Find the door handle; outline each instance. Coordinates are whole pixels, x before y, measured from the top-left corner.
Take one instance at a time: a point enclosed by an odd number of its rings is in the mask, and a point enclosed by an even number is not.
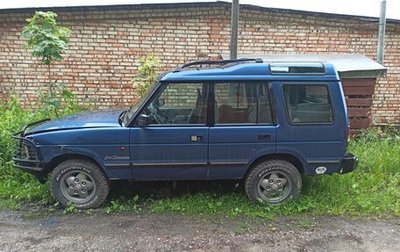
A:
[[[258,136],[258,141],[264,142],[271,141],[271,135],[267,134],[261,134],[259,135]]]
[[[194,142],[200,142],[202,140],[202,136],[191,136],[191,141]]]

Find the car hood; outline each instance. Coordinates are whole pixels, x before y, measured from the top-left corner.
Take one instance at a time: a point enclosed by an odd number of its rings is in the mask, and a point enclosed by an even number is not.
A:
[[[107,127],[121,127],[118,121],[119,116],[124,110],[108,110],[106,111],[88,111],[82,112],[56,120],[47,121],[37,126],[31,128],[25,133],[31,133],[47,131],[51,131],[69,129],[84,128]]]

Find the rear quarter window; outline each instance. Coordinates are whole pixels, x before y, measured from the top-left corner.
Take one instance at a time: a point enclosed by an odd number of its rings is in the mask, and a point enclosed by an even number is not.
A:
[[[291,123],[331,123],[334,121],[334,117],[331,100],[329,92],[328,86],[323,84],[319,85],[295,84],[297,85],[284,85],[283,89],[288,116]]]

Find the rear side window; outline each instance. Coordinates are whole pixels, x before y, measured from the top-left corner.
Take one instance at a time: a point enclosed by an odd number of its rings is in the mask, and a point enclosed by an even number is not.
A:
[[[231,83],[215,83],[215,124],[272,124],[272,119],[271,106],[268,91],[268,87],[267,83],[261,82],[252,82],[244,83],[235,82]]]
[[[289,119],[293,123],[328,123],[333,122],[334,119],[331,101],[327,85],[284,85],[283,87]]]

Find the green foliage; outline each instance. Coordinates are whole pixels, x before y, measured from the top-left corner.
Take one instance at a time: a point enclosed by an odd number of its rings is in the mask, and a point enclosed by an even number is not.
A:
[[[150,85],[156,81],[158,73],[158,71],[160,67],[160,61],[158,57],[154,55],[149,55],[151,56],[144,56],[139,59],[139,62],[138,73],[133,80],[135,86],[135,90],[139,96],[140,97],[144,94]]]
[[[22,109],[18,100],[15,96],[12,96],[8,102],[4,104],[0,104],[0,165],[3,167],[10,161],[14,150],[15,143],[12,139],[12,134],[20,130],[24,124],[36,120],[43,118],[43,115],[39,113],[30,113]],[[0,174],[0,178],[5,175],[3,172]]]
[[[40,110],[35,112],[28,110],[22,108],[18,99],[13,95],[8,102],[3,104],[0,103],[0,200],[2,203],[0,207],[3,208],[8,206],[13,208],[22,202],[34,201],[41,204],[48,204],[54,201],[51,196],[48,188],[48,184],[43,185],[38,182],[36,178],[29,174],[21,171],[13,167],[11,159],[15,149],[16,142],[12,137],[13,134],[21,130],[25,124],[48,117],[45,112]],[[67,108],[62,111],[61,115],[69,114],[73,112],[79,111],[82,107],[78,105],[75,106],[76,100],[70,101],[66,100],[74,98],[69,96],[64,98],[66,104],[65,107]]]
[[[37,11],[32,18],[27,19],[28,25],[23,28],[22,35],[26,40],[25,43],[26,48],[32,49],[32,55],[41,59],[42,63],[48,66],[49,78],[48,87],[46,91],[41,90],[39,93],[39,99],[42,104],[43,111],[50,117],[54,116],[59,117],[62,101],[64,98],[64,101],[71,102],[71,96],[73,99],[73,94],[66,89],[64,82],[53,82],[51,79],[50,64],[56,61],[60,61],[63,59],[62,55],[68,46],[68,37],[70,33],[70,29],[58,25],[57,20],[57,14],[52,12],[45,12]]]
[[[64,209],[63,214],[71,214],[78,213],[79,211],[76,207],[76,205],[70,202],[69,201],[67,205]]]
[[[28,25],[23,28],[22,35],[26,40],[25,44],[27,48],[32,49],[32,55],[41,58],[42,64],[50,65],[54,61],[60,61],[63,59],[62,54],[67,48],[68,44],[68,38],[70,31],[68,28],[57,25],[57,14],[49,11],[48,12],[36,11],[34,17],[27,19]]]
[[[12,205],[16,205],[17,202],[21,202],[25,200],[42,200],[50,197],[47,189],[47,185],[43,186],[32,176],[15,169],[12,164],[11,158],[15,149],[16,142],[12,139],[12,135],[20,130],[27,123],[44,118],[46,116],[41,113],[34,113],[22,109],[18,100],[16,97],[12,96],[8,102],[4,104],[0,104],[0,201],[5,201]]]
[[[104,208],[104,212],[108,214],[115,213],[115,212],[132,211],[137,212],[141,210],[142,210],[138,203],[139,197],[140,196],[136,195],[127,200],[124,197],[120,198],[114,199],[110,201],[110,205]]]
[[[39,100],[41,104],[40,111],[47,115],[49,118],[55,117],[59,117],[60,113],[67,114],[72,114],[82,110],[83,108],[77,101],[74,94],[68,89],[66,88],[65,83],[61,82],[53,82],[50,86],[50,90],[40,90],[39,95]]]

